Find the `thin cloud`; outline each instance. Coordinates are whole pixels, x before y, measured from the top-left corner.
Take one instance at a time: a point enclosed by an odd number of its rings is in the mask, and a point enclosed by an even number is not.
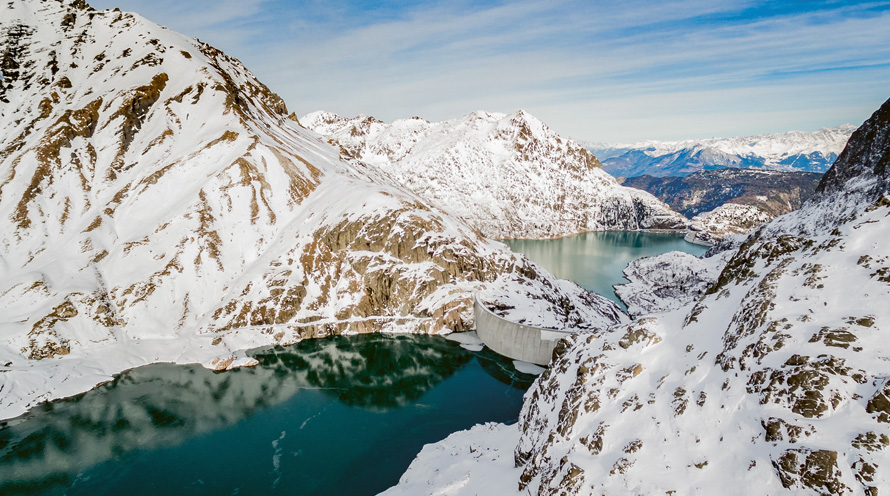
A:
[[[251,2],[221,2],[216,12],[205,1],[171,5],[169,25],[233,53],[300,113],[323,108],[345,114],[367,113],[387,121],[416,114],[434,120],[456,117],[478,109],[509,112],[522,107],[541,116],[556,129],[580,139],[602,141],[628,141],[699,136],[709,129],[730,134],[755,134],[776,123],[813,129],[863,117],[886,97],[890,58],[890,3],[775,2],[690,0],[671,2],[631,1],[627,2],[527,1],[486,4],[431,2],[399,10],[386,5],[360,8],[345,2],[323,3],[255,0]],[[147,5],[132,0],[121,7],[137,9],[151,19],[169,0]],[[670,112],[696,116],[697,120],[671,117]],[[649,125],[656,118],[671,125]],[[830,105],[820,102],[840,99],[845,101]]]

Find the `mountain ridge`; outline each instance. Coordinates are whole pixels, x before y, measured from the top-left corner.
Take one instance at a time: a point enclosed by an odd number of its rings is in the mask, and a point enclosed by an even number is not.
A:
[[[812,132],[794,131],[741,137],[680,140],[676,141],[645,141],[629,144],[588,143],[584,145],[599,156],[606,171],[616,176],[632,177],[644,175],[659,176],[684,176],[697,171],[731,168],[757,169],[787,171],[826,172],[835,160],[856,127],[846,124],[838,127],[825,128]]]
[[[798,208],[814,193],[823,175],[817,173],[803,172],[787,172],[730,168],[705,171],[699,171],[682,177],[670,176],[638,176],[626,179],[622,184],[646,190],[665,202],[675,210],[689,218],[714,209],[725,203],[745,204],[758,207],[774,217],[787,213]]]
[[[344,159],[357,163],[366,163],[384,170],[399,183],[440,208],[461,218],[487,236],[495,238],[542,238],[563,236],[584,231],[615,229],[683,229],[688,222],[651,195],[621,186],[601,168],[598,159],[576,142],[561,137],[528,112],[520,110],[511,114],[495,114],[479,111],[451,120],[433,123],[419,118],[402,119],[389,124],[364,115],[349,119],[329,112],[317,111],[301,117],[300,122],[340,148]]]

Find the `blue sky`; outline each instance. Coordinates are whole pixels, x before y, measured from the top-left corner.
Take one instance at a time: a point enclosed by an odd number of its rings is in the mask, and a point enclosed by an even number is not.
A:
[[[525,108],[562,134],[585,141],[621,142],[745,135],[861,123],[890,96],[890,2],[681,0],[677,1],[468,1],[228,0],[92,0],[92,6],[133,11],[170,28],[205,41],[240,59],[299,115],[322,109],[348,116],[364,113],[387,121],[416,115],[431,120],[454,118],[479,109],[506,113]]]

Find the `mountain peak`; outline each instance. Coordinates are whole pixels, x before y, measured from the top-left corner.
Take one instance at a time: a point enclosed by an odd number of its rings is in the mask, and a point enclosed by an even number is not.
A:
[[[523,110],[510,114],[494,114],[480,110],[459,118],[433,123],[408,118],[363,129],[358,118],[342,120],[330,125],[306,118],[306,125],[338,145],[347,160],[374,165],[384,170],[418,195],[431,201],[434,205],[463,219],[486,235],[495,238],[556,236],[597,229],[684,228],[686,220],[647,193],[621,186],[600,168],[596,157],[574,141],[562,138],[534,116]]]
[[[834,164],[824,176],[817,189],[817,195],[827,195],[841,193],[848,194],[853,190],[862,191],[873,200],[890,192],[890,99],[888,99],[863,125],[853,132],[846,146]]]

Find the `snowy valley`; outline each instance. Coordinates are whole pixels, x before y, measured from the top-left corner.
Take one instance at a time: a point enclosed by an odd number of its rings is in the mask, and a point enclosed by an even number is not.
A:
[[[233,57],[126,12],[94,10],[81,1],[15,0],[2,6],[0,52],[4,54],[0,130],[0,417],[13,417],[42,401],[79,393],[129,368],[155,362],[200,363],[219,370],[252,363],[244,349],[336,334],[387,331],[442,333],[471,329],[471,294],[482,286],[514,286],[571,318],[597,319],[597,310],[579,287],[561,281],[395,184],[384,172],[340,161],[338,151],[289,119],[285,104]],[[611,321],[615,305],[599,297],[603,320]]]

